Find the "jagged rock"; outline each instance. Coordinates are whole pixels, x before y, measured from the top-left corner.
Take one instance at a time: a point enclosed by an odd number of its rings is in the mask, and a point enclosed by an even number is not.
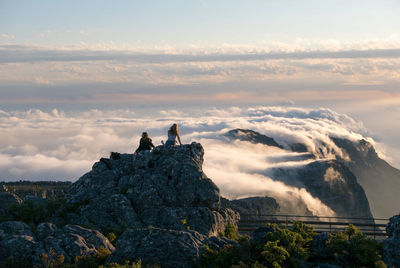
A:
[[[312,196],[316,197],[335,212],[336,215],[346,217],[372,218],[372,214],[370,210],[369,202],[363,189],[352,172],[343,162],[335,160],[329,160],[327,161],[315,161],[302,167],[279,169],[273,169],[274,178],[284,181],[287,184],[299,187],[304,187]],[[291,178],[289,181],[287,178]]]
[[[177,146],[158,146],[151,152],[145,151],[136,155],[128,154],[119,154],[118,158],[103,159],[93,165],[92,171],[84,175],[69,188],[67,195],[67,205],[76,206],[75,215],[68,216],[68,222],[90,225],[105,231],[111,228],[123,231],[129,227],[146,227],[150,225],[162,228],[178,230],[195,230],[207,236],[216,235],[219,231],[223,231],[228,222],[236,223],[239,218],[238,214],[229,209],[220,209],[220,199],[219,188],[202,172],[202,167],[204,151],[201,145],[195,142],[189,145]]]
[[[356,176],[358,181],[364,189],[369,199],[372,211],[375,217],[381,217],[386,218],[390,215],[398,214],[398,194],[400,191],[400,170],[393,167],[379,157],[372,144],[365,140],[351,141],[351,140],[332,137],[331,138],[335,143],[344,153],[348,157],[342,160]]]
[[[50,224],[45,224],[46,226],[42,229],[48,229],[41,234],[47,233],[50,235],[41,240],[46,253],[53,248],[57,256],[58,255],[63,254],[67,261],[71,263],[75,256],[88,256],[95,255],[98,249],[102,247],[113,252],[114,247],[108,240],[106,237],[96,230],[89,229],[76,225],[67,225],[60,229],[55,228]]]
[[[37,226],[37,236],[35,237],[28,225],[21,222],[5,222],[0,225],[0,267],[8,257],[15,260],[19,260],[26,258],[34,265],[40,266],[40,255],[43,253],[48,255],[53,254],[57,256],[62,254],[65,258],[65,262],[69,263],[73,262],[76,256],[86,256],[95,255],[100,247],[113,251],[114,247],[99,231],[88,229],[75,225],[66,225],[61,230],[51,223],[42,223]]]
[[[387,226],[386,229],[388,236],[388,238],[384,241],[383,246],[383,258],[388,267],[400,267],[400,214],[392,217],[391,217]]]
[[[4,265],[4,262],[8,259],[21,260],[27,257],[29,260],[38,263],[39,259],[32,260],[36,257],[35,252],[40,247],[40,243],[36,242],[32,236],[24,235],[17,235],[3,234],[0,240],[0,266]]]
[[[36,235],[39,241],[40,240],[44,240],[46,237],[53,236],[56,234],[57,228],[53,223],[40,223],[36,228]]]
[[[266,136],[252,130],[246,129],[235,129],[229,131],[222,136],[224,136],[230,139],[236,139],[244,141],[248,141],[254,143],[259,143],[270,146],[277,147],[283,149],[283,146],[279,145],[273,138]]]
[[[5,221],[7,222],[0,223],[0,230],[3,230],[5,234],[12,235],[19,235],[32,236],[33,238],[33,234],[30,227],[26,224],[22,222],[16,221]]]
[[[7,186],[3,184],[1,184],[0,187],[0,193],[7,192],[9,192],[9,190]]]
[[[217,249],[228,243],[235,243],[227,239],[220,239],[215,237],[209,238],[195,231],[184,231],[170,230],[155,228],[149,228],[147,229],[129,229],[125,231],[117,241],[116,249],[109,258],[107,262],[119,262],[122,260],[129,260],[136,261],[141,260],[145,264],[158,264],[164,267],[191,267],[200,256],[206,244],[213,248]]]
[[[386,228],[387,234],[390,237],[397,238],[395,239],[400,239],[400,214],[398,215],[396,215],[390,218],[389,223],[388,223]]]

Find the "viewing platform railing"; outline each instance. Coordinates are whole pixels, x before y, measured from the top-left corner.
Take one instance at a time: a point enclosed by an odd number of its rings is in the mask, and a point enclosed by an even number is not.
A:
[[[316,216],[287,215],[285,214],[257,215],[245,215],[241,214],[241,218],[238,224],[238,231],[241,233],[250,233],[259,227],[263,226],[267,223],[277,224],[278,226],[291,227],[294,222],[299,221],[311,226],[314,227],[314,231],[318,233],[326,232],[330,233],[343,232],[348,225],[352,224],[358,228],[365,234],[376,239],[383,239],[387,237],[386,230],[386,226],[389,220],[390,219],[378,218],[368,218],[346,217]]]

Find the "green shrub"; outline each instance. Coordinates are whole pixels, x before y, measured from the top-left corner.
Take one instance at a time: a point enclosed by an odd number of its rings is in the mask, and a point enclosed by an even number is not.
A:
[[[48,268],[59,267],[64,263],[64,256],[63,254],[57,255],[55,254],[55,250],[53,249],[52,248],[49,252],[49,254],[44,253],[40,254],[40,259],[43,266],[44,267]]]
[[[291,228],[281,228],[274,224],[266,224],[272,230],[265,235],[266,243],[262,244],[256,241],[250,241],[248,237],[244,237],[238,236],[238,244],[234,245],[226,245],[218,251],[207,246],[198,263],[198,267],[249,267],[253,268],[272,267],[308,267],[313,265],[310,255],[311,242],[315,233],[312,227],[306,225],[300,222],[294,222]],[[328,249],[332,254],[333,258],[329,260],[324,261],[344,267],[374,267],[385,268],[386,266],[382,260],[380,255],[381,247],[380,243],[372,239],[368,238],[355,227],[350,225],[345,231],[331,235],[327,243]],[[222,235],[227,236],[227,229]]]
[[[340,232],[330,236],[332,237],[328,241],[328,247],[332,252],[335,258],[335,262],[339,264],[344,265],[348,267],[374,267],[377,265],[382,267],[383,263],[382,262],[380,253],[382,249],[381,244],[375,240],[371,238],[366,237],[358,228],[353,225],[349,225],[344,232]]]
[[[232,240],[237,241],[239,240],[239,237],[237,227],[232,223],[228,223],[225,227],[225,231],[217,233],[222,237],[225,237]]]
[[[107,235],[107,239],[112,243],[114,243],[114,242],[117,238],[117,237],[113,232],[109,232]]]
[[[110,251],[102,247],[100,247],[97,251],[96,255],[92,256],[77,256],[75,259],[75,263],[77,268],[97,268],[101,265],[103,265],[111,253]]]
[[[275,268],[281,267],[280,264],[282,264],[290,255],[283,246],[278,246],[279,240],[274,242],[270,241],[266,241],[268,242],[264,245],[264,249],[261,253],[267,263],[271,265],[271,266]]]

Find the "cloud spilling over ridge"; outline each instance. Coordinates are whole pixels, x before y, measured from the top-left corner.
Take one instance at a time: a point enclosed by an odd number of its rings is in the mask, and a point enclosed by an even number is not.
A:
[[[268,174],[271,167],[293,167],[307,165],[311,160],[304,160],[301,153],[296,153],[286,150],[292,143],[302,143],[321,160],[335,158],[337,154],[345,157],[329,137],[333,136],[356,140],[363,138],[366,132],[362,125],[347,116],[328,109],[312,109],[273,107],[256,107],[245,109],[233,107],[226,109],[210,109],[206,112],[193,112],[189,114],[184,111],[160,111],[160,116],[149,118],[137,115],[134,111],[128,110],[69,112],[58,111],[44,112],[40,110],[16,111],[12,112],[0,111],[0,180],[33,179],[65,179],[74,180],[90,169],[92,164],[101,157],[107,156],[111,151],[132,152],[136,149],[142,131],[148,131],[155,144],[160,144],[161,140],[165,140],[168,127],[175,122],[181,126],[182,139],[185,144],[194,141],[201,142],[205,149],[204,171],[220,188],[223,195],[232,198],[265,195],[275,197],[284,209],[291,206],[284,205],[287,200],[299,204],[299,210],[312,212],[316,214],[333,215],[332,210],[310,194],[300,185],[286,185],[284,181],[276,181]],[[252,129],[275,139],[284,149],[238,141],[234,142],[227,140],[221,135],[234,128]]]

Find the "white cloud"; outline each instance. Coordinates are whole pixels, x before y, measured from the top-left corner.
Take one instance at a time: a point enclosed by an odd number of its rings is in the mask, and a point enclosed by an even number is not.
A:
[[[139,116],[131,110],[119,110],[105,111],[95,110],[69,113],[55,109],[49,112],[33,109],[24,112],[20,111],[8,112],[0,111],[0,179],[69,179],[74,180],[90,169],[92,164],[100,158],[108,156],[111,151],[126,152],[133,152],[137,147],[141,132],[148,131],[155,144],[160,144],[161,140],[165,140],[168,127],[173,123],[178,123],[182,134],[182,142],[187,143],[194,141],[201,142],[205,149],[204,171],[215,181],[225,196],[232,198],[261,195],[268,195],[276,198],[281,205],[283,211],[292,212],[294,202],[298,211],[303,212],[307,210],[320,214],[333,215],[332,210],[310,194],[301,184],[286,184],[291,179],[276,181],[270,171],[272,167],[291,167],[302,166],[314,161],[303,157],[304,154],[296,153],[283,149],[245,142],[229,142],[220,135],[234,128],[248,128],[274,138],[279,143],[287,148],[293,142],[303,142],[321,159],[334,158],[341,150],[330,140],[330,136],[349,138],[353,140],[363,138],[364,127],[347,116],[336,113],[328,109],[316,109],[312,110],[299,108],[267,107],[244,108],[232,107],[224,110],[215,108],[205,112],[183,113],[176,110],[165,110],[160,112],[160,118],[150,118]],[[287,200],[292,200],[289,207]]]

